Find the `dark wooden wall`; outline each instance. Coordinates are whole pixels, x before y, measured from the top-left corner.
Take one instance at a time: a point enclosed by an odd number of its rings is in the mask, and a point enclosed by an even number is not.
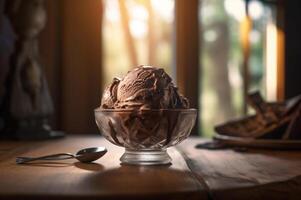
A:
[[[301,5],[301,0],[285,0],[284,3],[285,12],[284,17],[285,46],[285,85],[284,89],[285,93],[285,99],[301,94],[301,11],[300,13]]]
[[[69,133],[90,133],[97,132],[96,126],[94,122],[94,114],[93,110],[100,104],[101,88],[101,54],[101,33],[102,11],[102,2],[98,0],[64,0],[47,0],[48,22],[47,26],[41,35],[40,40],[41,54],[50,88],[51,93],[55,103],[55,108],[56,112],[53,118],[53,124],[55,128],[64,130]]]

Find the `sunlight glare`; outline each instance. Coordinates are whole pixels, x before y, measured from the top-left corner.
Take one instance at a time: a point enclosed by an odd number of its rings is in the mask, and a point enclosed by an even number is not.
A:
[[[245,10],[245,4],[244,0],[225,0],[224,2],[224,6],[227,13],[233,16],[237,21],[241,21],[245,16],[246,15]]]
[[[148,12],[144,6],[140,5],[132,5],[129,10],[129,12],[131,16],[132,19],[143,21],[147,21],[149,16],[148,17]]]
[[[145,37],[148,31],[148,28],[146,23],[140,20],[139,20],[134,19],[130,21],[130,29],[131,33],[133,36],[133,37],[137,38],[141,38]]]
[[[173,13],[174,7],[174,1],[172,0],[151,0],[151,4],[156,12],[156,13],[160,15],[164,21],[165,21],[169,23],[173,21],[174,15],[174,11]]]
[[[277,30],[276,25],[272,22],[268,22],[266,29],[266,35],[267,33],[266,40],[266,80],[267,100],[276,100],[277,74]]]
[[[256,20],[260,19],[263,15],[264,10],[263,7],[262,3],[261,3],[258,1],[251,1],[249,5],[249,12],[252,19]]]
[[[111,1],[106,1],[105,13],[105,17],[108,21],[112,22],[116,22],[119,21],[120,17],[120,14],[118,8],[118,4],[117,0],[109,0]]]

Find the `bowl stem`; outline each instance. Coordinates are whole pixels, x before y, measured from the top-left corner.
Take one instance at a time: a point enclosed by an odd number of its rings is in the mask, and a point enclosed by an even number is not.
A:
[[[161,165],[170,164],[171,162],[171,158],[168,154],[166,150],[167,149],[155,150],[137,150],[127,149],[126,147],[125,152],[121,157],[120,160],[122,164],[141,165]]]

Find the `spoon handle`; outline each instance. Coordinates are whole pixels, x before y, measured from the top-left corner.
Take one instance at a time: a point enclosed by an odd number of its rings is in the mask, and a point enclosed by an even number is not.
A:
[[[76,157],[73,154],[69,153],[58,153],[60,154],[55,154],[49,155],[38,157],[17,157],[16,159],[16,163],[19,164],[27,163],[32,161],[41,160],[62,160],[74,158]]]

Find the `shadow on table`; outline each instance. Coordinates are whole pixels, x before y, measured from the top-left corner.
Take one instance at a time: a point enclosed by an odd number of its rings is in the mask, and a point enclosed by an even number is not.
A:
[[[91,171],[102,171],[104,170],[104,166],[100,164],[92,162],[93,163],[87,163],[75,162],[74,165],[76,167],[84,170]]]
[[[104,169],[103,165],[97,163],[91,162],[93,163],[88,163],[74,162],[76,163],[65,161],[59,161],[61,162],[55,161],[35,161],[35,162],[20,164],[20,166],[40,167],[69,167],[74,166],[81,169],[89,171],[100,171],[104,170]]]
[[[69,163],[65,162],[51,161],[37,161],[35,162],[20,164],[20,166],[25,166],[29,167],[27,166],[34,167],[68,167],[73,166],[73,163],[67,162]]]
[[[224,146],[215,141],[209,141],[204,141],[200,143],[199,143],[194,147],[198,150],[203,150],[201,149],[216,151],[232,151],[246,155],[261,155],[274,158],[279,159],[290,161],[300,160],[301,159],[301,155],[300,150],[288,149],[275,149],[259,147],[255,148],[256,147],[230,147]]]
[[[242,199],[242,197],[247,197],[247,199],[294,199],[298,200],[300,199],[301,191],[301,176],[297,176],[286,180],[280,181],[253,186],[236,188],[224,190],[215,190],[212,192],[213,196],[213,198],[220,199]]]
[[[247,156],[254,156],[258,155],[259,156],[263,156],[266,158],[272,158],[278,160],[283,160],[283,162],[290,162],[290,161],[295,163],[297,159],[298,160],[301,160],[301,155],[300,151],[294,150],[276,150],[260,149],[250,148],[245,152],[239,152]]]

